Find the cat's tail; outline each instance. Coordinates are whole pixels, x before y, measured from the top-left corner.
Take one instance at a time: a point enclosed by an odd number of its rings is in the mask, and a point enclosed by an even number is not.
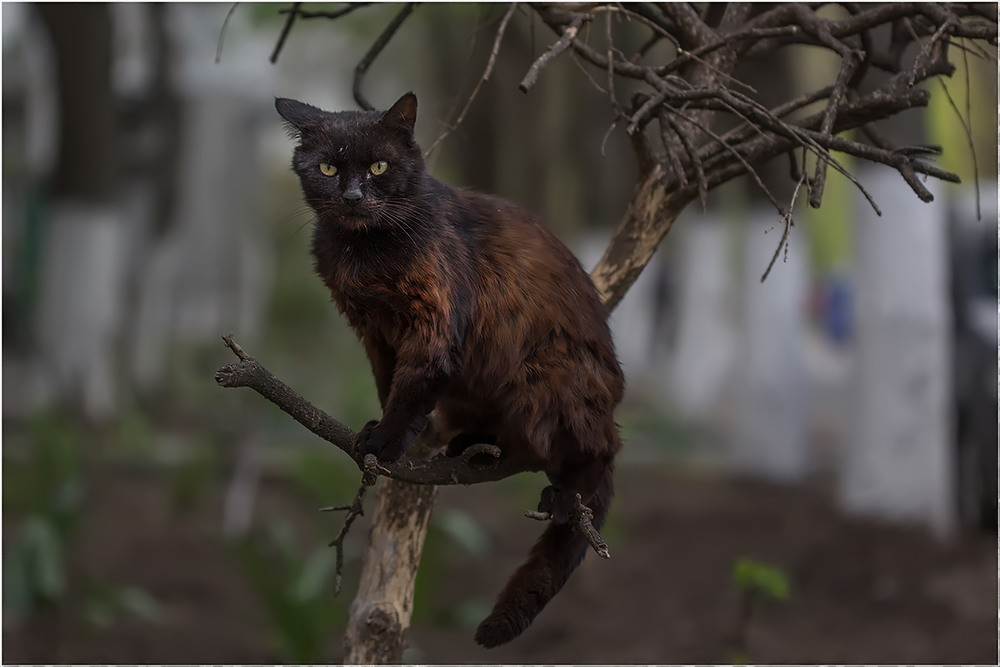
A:
[[[551,522],[533,547],[526,562],[515,572],[500,594],[490,615],[479,625],[475,637],[476,642],[485,647],[490,648],[506,643],[521,634],[550,600],[560,591],[570,575],[582,561],[591,544],[571,523],[557,524]],[[613,493],[612,468],[610,464],[604,471],[594,494],[586,503],[594,513],[592,524],[598,530],[606,517]]]

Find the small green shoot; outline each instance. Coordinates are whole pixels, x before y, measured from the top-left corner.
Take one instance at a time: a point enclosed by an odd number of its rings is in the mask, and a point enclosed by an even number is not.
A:
[[[732,664],[746,664],[749,660],[748,638],[750,625],[754,614],[762,603],[786,602],[790,595],[790,585],[788,575],[780,568],[745,557],[736,560],[732,568],[732,579],[739,596],[739,605],[737,621],[730,641],[728,662]]]

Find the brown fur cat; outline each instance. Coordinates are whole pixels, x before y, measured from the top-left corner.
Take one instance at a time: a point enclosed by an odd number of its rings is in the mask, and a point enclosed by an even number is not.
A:
[[[567,522],[576,492],[593,511],[595,527],[603,523],[612,495],[613,459],[621,445],[613,413],[623,394],[623,378],[606,321],[607,314],[589,277],[569,250],[529,212],[500,198],[453,188],[429,176],[413,134],[418,101],[408,92],[387,111],[327,112],[294,100],[276,99],[276,108],[299,141],[292,161],[307,201],[317,214],[312,246],[316,270],[363,344],[372,366],[383,416],[360,432],[357,447],[390,462],[405,452],[433,409],[437,430],[451,438],[450,455],[475,442],[496,442],[505,457],[547,474],[551,484],[543,493],[539,508],[553,513],[553,520],[501,593],[492,612],[477,629],[476,641],[490,648],[518,636],[562,586],[588,550],[588,542]]]

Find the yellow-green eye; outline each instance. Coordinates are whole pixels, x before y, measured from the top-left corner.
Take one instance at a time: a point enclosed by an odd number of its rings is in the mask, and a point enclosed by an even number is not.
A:
[[[388,166],[387,162],[383,161],[379,161],[371,164],[370,169],[371,173],[375,175],[381,175],[386,171]]]
[[[336,166],[326,163],[320,163],[319,167],[322,174],[326,176],[332,176],[336,174],[337,170]]]

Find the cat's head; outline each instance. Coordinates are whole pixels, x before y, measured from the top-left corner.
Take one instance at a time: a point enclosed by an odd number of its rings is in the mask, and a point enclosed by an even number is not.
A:
[[[298,101],[282,98],[275,99],[275,107],[299,142],[294,153],[293,168],[300,178],[305,200],[316,212],[321,223],[343,226],[350,229],[371,229],[405,223],[406,212],[413,210],[411,202],[424,171],[423,157],[413,135],[417,104],[416,96],[411,92],[404,95],[387,111],[354,111],[328,112]]]

